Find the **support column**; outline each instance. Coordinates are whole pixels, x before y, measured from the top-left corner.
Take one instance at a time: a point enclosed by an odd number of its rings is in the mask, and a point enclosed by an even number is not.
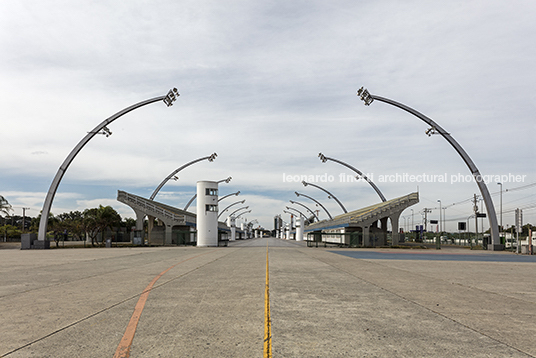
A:
[[[370,230],[369,226],[363,226],[363,244],[365,247],[369,247],[371,246],[370,239],[370,234],[369,230]]]
[[[387,245],[387,229],[388,217],[385,217],[380,220],[380,222],[381,230],[383,235],[382,242],[380,246]]]
[[[171,245],[172,243],[172,226],[165,223],[164,222],[165,230],[164,245]]]
[[[136,215],[136,230],[141,231],[139,230],[143,230],[143,221],[145,217],[145,213],[141,211],[134,209],[134,211]]]
[[[155,218],[152,216],[148,215],[148,235],[147,239],[149,246],[151,243],[151,233],[154,226],[154,222]]]
[[[399,212],[390,216],[392,228],[392,245],[399,245],[399,219],[401,212]]]

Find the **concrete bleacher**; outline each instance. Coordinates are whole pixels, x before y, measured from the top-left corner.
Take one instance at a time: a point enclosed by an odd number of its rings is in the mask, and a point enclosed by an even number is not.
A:
[[[337,216],[330,220],[323,220],[309,225],[304,228],[304,234],[313,233],[332,234],[340,239],[340,244],[348,244],[343,240],[348,240],[348,237],[342,234],[353,232],[360,232],[362,236],[362,246],[379,246],[387,244],[387,220],[391,220],[392,234],[392,245],[397,245],[399,242],[399,218],[401,213],[407,208],[419,202],[419,194],[415,192],[407,195],[366,207]]]

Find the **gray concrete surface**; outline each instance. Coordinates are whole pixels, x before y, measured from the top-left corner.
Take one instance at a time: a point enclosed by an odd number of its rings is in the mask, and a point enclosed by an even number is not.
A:
[[[536,355],[536,262],[485,262],[465,261],[358,259],[337,254],[335,249],[307,248],[304,244],[270,238],[232,242],[230,247],[212,248],[178,247],[142,248],[59,249],[41,251],[8,250],[8,245],[0,245],[0,357],[112,357],[124,333],[140,294],[157,275],[172,266],[176,265],[159,279],[150,294],[141,317],[131,349],[131,357],[262,357],[264,318],[264,292],[267,242],[269,246],[270,283],[270,300],[272,319],[273,357],[528,357]],[[440,253],[480,253],[473,251],[443,248]],[[431,255],[435,250],[410,250]],[[510,253],[494,253],[498,255],[514,255]]]

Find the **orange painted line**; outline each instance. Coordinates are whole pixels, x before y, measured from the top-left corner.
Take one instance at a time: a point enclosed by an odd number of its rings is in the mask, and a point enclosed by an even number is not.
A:
[[[269,290],[269,267],[268,260],[269,262],[268,246],[268,242],[267,240],[266,255],[266,271],[265,294],[265,314],[264,335],[263,358],[272,358],[272,344],[271,321],[270,307]]]
[[[162,272],[152,280],[141,294],[124,334],[117,348],[113,358],[128,358],[130,355],[130,350],[137,327],[141,315],[151,290],[160,277],[176,266],[182,263],[209,253],[207,252],[202,254],[186,259],[175,264]]]

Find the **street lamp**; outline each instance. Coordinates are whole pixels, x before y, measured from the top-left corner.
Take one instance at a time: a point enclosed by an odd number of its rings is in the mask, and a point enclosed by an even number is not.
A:
[[[244,212],[243,212],[239,214],[239,215],[234,218],[237,219],[244,214],[249,213],[253,210],[249,210]]]
[[[291,204],[295,204],[299,205],[303,207],[311,213],[317,220],[318,221],[320,221],[316,214],[306,206],[303,204],[296,201],[289,200]]]
[[[216,158],[218,154],[214,153],[209,156],[203,157],[192,161],[180,167],[173,172],[165,178],[155,190],[152,195],[151,194],[150,200],[154,200],[154,199],[160,190],[170,179],[174,179],[176,174],[185,168],[189,166],[205,159],[212,163]]]
[[[238,204],[242,204],[246,201],[245,199],[241,201],[238,201],[234,203],[231,204],[221,211],[219,215],[218,214],[218,218],[226,211],[231,207]]]
[[[439,210],[440,214],[439,223],[439,228],[440,234],[441,236],[442,230],[442,215],[441,200],[437,200],[439,203]]]
[[[300,195],[305,197],[313,201],[319,205],[326,213],[330,219],[331,220],[333,219],[331,215],[328,211],[320,202],[315,199],[311,197],[301,193],[295,192],[296,196],[299,197]]]
[[[118,118],[138,108],[155,102],[162,101],[169,107],[170,107],[180,94],[175,87],[164,96],[160,96],[140,102],[126,108],[103,121],[85,136],[74,148],[66,158],[58,170],[52,182],[46,197],[41,214],[38,236],[38,241],[46,241],[46,235],[48,223],[48,218],[54,197],[58,187],[64,174],[75,157],[82,149],[96,134],[103,133],[107,136],[111,135],[111,131],[106,127]],[[44,243],[42,247],[46,247]]]
[[[354,167],[346,163],[339,160],[333,158],[327,157],[321,153],[320,152],[318,156],[323,163],[324,163],[329,160],[340,164],[347,167],[357,173],[356,179],[363,179],[369,183],[379,196],[382,201],[385,202],[386,200],[385,196],[383,194],[375,184],[360,171]]]
[[[288,206],[286,206],[286,209],[295,211],[296,212],[300,214],[300,217],[306,218],[306,217],[303,213],[296,209]],[[285,212],[292,215],[294,215],[296,214],[283,210]]]
[[[240,193],[240,191],[237,191],[237,192],[226,195],[218,199],[218,203],[219,202],[226,198],[234,195],[238,196]]]
[[[232,216],[236,213],[241,210],[244,210],[249,208],[249,206],[244,206],[246,207],[242,207],[236,210],[227,216]]]
[[[375,100],[377,100],[395,106],[412,114],[431,126],[425,133],[430,136],[432,134],[440,134],[456,151],[462,158],[468,167],[476,181],[486,205],[490,227],[492,243],[491,250],[502,250],[499,234],[496,214],[490,194],[481,174],[478,169],[464,149],[461,146],[450,134],[430,118],[412,108],[398,102],[382,97],[370,94],[368,90],[362,87],[358,90],[357,94],[364,102],[367,107]]]
[[[328,194],[328,198],[332,198],[339,204],[345,214],[347,211],[345,207],[343,205],[335,196],[325,189],[315,184],[310,183],[303,181],[302,180],[302,184],[305,186],[310,185],[319,189],[327,193]]]

